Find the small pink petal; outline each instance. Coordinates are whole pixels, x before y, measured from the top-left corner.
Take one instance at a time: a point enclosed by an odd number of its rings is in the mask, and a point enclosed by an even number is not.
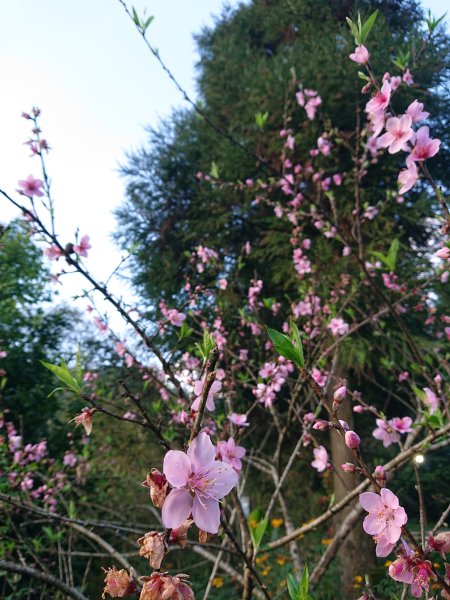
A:
[[[211,498],[201,498],[201,501],[196,494],[194,498],[192,508],[192,513],[195,524],[204,531],[214,534],[218,532],[220,523],[220,512],[218,500]]]
[[[166,498],[162,508],[162,519],[163,523],[166,528],[179,528],[189,516],[192,510],[193,500],[191,495],[187,489],[183,488],[181,489],[173,489]]]
[[[187,452],[189,458],[192,466],[192,470],[197,473],[204,469],[212,464],[215,458],[215,449],[209,437],[205,432],[201,432],[194,440],[191,444]]]
[[[163,472],[171,486],[178,488],[186,485],[192,470],[190,461],[188,457],[184,452],[177,450],[169,450],[164,458],[163,467]]]

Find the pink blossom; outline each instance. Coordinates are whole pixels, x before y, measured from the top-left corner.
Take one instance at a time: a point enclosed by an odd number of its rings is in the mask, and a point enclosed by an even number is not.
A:
[[[162,518],[165,528],[179,528],[192,512],[193,519],[199,529],[213,534],[218,532],[220,520],[219,500],[229,493],[237,484],[238,476],[231,466],[222,461],[215,461],[215,450],[209,436],[202,431],[194,440],[186,453],[178,450],[171,450],[165,455],[163,472],[172,488],[166,499],[162,508]]]
[[[44,249],[44,255],[50,260],[56,260],[63,256],[63,253],[56,244],[53,244],[49,247]]]
[[[341,403],[344,398],[346,397],[347,393],[347,389],[345,385],[338,387],[334,393],[333,397],[333,401],[337,403]]]
[[[86,235],[81,238],[81,239],[79,244],[74,245],[74,250],[77,254],[81,256],[85,257],[89,256],[87,251],[92,247],[89,242],[90,236]]]
[[[423,400],[424,404],[429,408],[430,415],[434,413],[438,410],[439,406],[439,400],[436,395],[430,388],[427,387],[422,389],[425,393],[425,397]]]
[[[403,371],[405,372],[400,373],[398,377],[398,381],[401,382],[406,381],[409,377],[410,375],[408,371]]]
[[[415,184],[418,178],[418,170],[416,164],[411,161],[407,168],[402,170],[401,171],[398,177],[398,182],[403,185],[399,190],[399,194],[403,194],[410,190]]]
[[[379,135],[384,127],[385,121],[385,115],[383,110],[379,111],[368,113],[368,117],[370,125],[370,129],[372,136],[368,139],[367,143],[370,153],[375,156],[378,146],[375,140]]]
[[[17,183],[22,190],[17,190],[22,194],[31,197],[35,196],[40,197],[45,196],[41,189],[43,185],[43,181],[39,179],[36,179],[30,174],[26,180],[21,180]]]
[[[396,495],[387,488],[383,488],[379,495],[372,492],[365,492],[359,495],[360,505],[369,513],[365,518],[363,524],[364,531],[370,535],[383,535],[388,544],[395,544],[401,536],[401,527],[407,523],[407,516],[404,508],[399,506],[399,501]]]
[[[326,385],[328,376],[328,372],[325,371],[323,372],[315,367],[314,367],[312,371],[312,375],[313,377],[320,387],[324,387]]]
[[[239,473],[242,468],[242,463],[240,459],[246,454],[246,449],[240,446],[236,446],[236,444],[233,438],[229,438],[228,441],[219,441],[217,444],[217,458],[228,464],[238,473]]]
[[[359,447],[361,441],[359,436],[353,431],[349,430],[351,431],[346,431],[345,436],[345,443],[348,448],[353,449]]]
[[[224,290],[226,289],[228,284],[227,285],[227,280],[224,278],[222,278],[218,280],[218,283],[219,289]]]
[[[342,318],[338,318],[334,317],[328,324],[327,327],[331,332],[333,336],[342,335],[346,334],[349,330],[349,326]]]
[[[391,90],[394,91],[401,85],[402,81],[402,80],[401,76],[392,76],[389,81],[389,82],[391,86]]]
[[[212,384],[209,390],[208,395],[206,402],[206,406],[207,410],[211,412],[215,410],[214,395],[218,393],[222,388],[222,383],[216,380]],[[204,376],[202,379],[194,382],[194,392],[197,396],[192,404],[191,409],[198,412],[200,405],[202,391],[204,383]]]
[[[247,415],[245,414],[241,414],[233,413],[228,416],[228,418],[232,424],[233,423],[236,427],[247,427],[251,424],[247,421]]]
[[[412,428],[411,427],[412,423],[412,419],[409,417],[398,418],[400,417],[395,417],[388,421],[392,428],[396,431],[402,434],[412,432]]]
[[[328,464],[328,453],[324,446],[320,446],[313,450],[314,455],[314,459],[311,463],[311,466],[319,472],[323,472],[327,468]]]
[[[418,100],[414,100],[408,107],[406,110],[406,114],[410,115],[414,124],[421,121],[427,119],[430,113],[423,111],[424,105],[423,103],[418,102]]]
[[[74,421],[77,427],[81,425],[84,427],[87,436],[89,436],[92,430],[94,410],[86,407],[82,409],[80,414],[76,416],[69,422]]]
[[[384,148],[388,147],[388,153],[393,154],[401,150],[406,143],[410,140],[413,135],[412,124],[412,117],[408,114],[403,114],[400,118],[394,117],[387,119],[386,124],[386,133],[381,136],[378,140],[378,146]]]
[[[115,344],[114,349],[119,356],[122,357],[126,354],[126,350],[125,341],[119,341]]]
[[[448,247],[446,246],[442,248],[435,253],[435,256],[443,260],[447,260],[450,259],[450,247]]]
[[[369,220],[373,220],[378,213],[378,209],[374,206],[368,206],[366,210],[364,211],[363,216],[369,219]]]
[[[365,110],[369,113],[376,113],[380,111],[384,111],[388,107],[390,99],[391,91],[391,87],[390,83],[386,80],[384,82],[380,91],[376,93],[374,97],[367,103]]]
[[[406,69],[405,73],[404,73],[402,78],[404,83],[405,83],[409,86],[413,85],[414,81],[411,73],[409,69]]]
[[[414,147],[411,153],[412,160],[417,161],[421,161],[433,157],[438,153],[441,141],[438,139],[431,139],[429,136],[429,130],[428,126],[423,126],[419,128],[414,137]]]
[[[384,447],[389,447],[393,443],[399,443],[399,438],[397,433],[391,425],[387,422],[381,419],[376,419],[377,428],[372,433],[373,437],[383,442]]]
[[[349,57],[351,60],[359,64],[364,64],[368,63],[370,55],[367,49],[364,45],[361,45],[356,47],[354,53],[350,54]]]
[[[169,309],[167,312],[166,317],[171,324],[177,327],[181,327],[183,322],[186,318],[186,315],[182,312],[180,312],[175,309]]]

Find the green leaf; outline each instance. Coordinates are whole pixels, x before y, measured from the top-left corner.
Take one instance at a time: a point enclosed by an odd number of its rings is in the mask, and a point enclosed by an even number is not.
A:
[[[301,596],[302,600],[307,597],[309,586],[309,574],[307,566],[305,565],[300,582],[300,586]]]
[[[261,542],[267,528],[268,524],[268,518],[259,521],[258,525],[254,528],[250,528],[250,531],[255,551],[259,548]]]
[[[69,502],[68,513],[69,517],[71,518],[75,518],[76,514],[76,507],[75,503],[72,498]]]
[[[294,342],[300,358],[300,362],[299,365],[300,367],[304,367],[305,363],[303,349],[301,340],[298,328],[295,322],[291,320],[290,322],[290,326],[293,337]]]
[[[378,10],[375,11],[375,12],[371,14],[364,24],[361,30],[361,37],[360,35],[361,44],[364,44],[376,20],[378,14]]]
[[[298,592],[298,583],[292,574],[288,574],[287,579],[287,587],[289,595],[291,599],[292,600],[297,600],[299,599]]]
[[[355,43],[360,46],[360,32],[358,28],[353,22],[350,18],[346,17],[346,20],[355,39]]]
[[[302,367],[304,366],[304,362],[303,357],[299,350],[295,347],[291,340],[284,334],[277,331],[267,326],[266,325],[266,329],[269,337],[274,346],[275,350],[281,355],[295,363],[297,366]]]
[[[437,26],[438,26],[446,16],[447,12],[439,18],[436,19],[436,18],[431,15],[431,11],[429,9],[428,13],[428,17],[425,21],[428,27],[428,30],[430,34],[432,34]]]
[[[426,397],[426,393],[422,390],[418,388],[414,385],[411,385],[411,387],[415,395],[423,402],[425,401]]]
[[[262,129],[267,121],[269,114],[269,112],[262,113],[258,111],[255,115],[255,119],[257,127],[261,129]]]
[[[72,391],[77,394],[82,394],[82,389],[76,380],[72,375],[69,370],[64,360],[61,361],[61,366],[51,364],[41,360],[41,364],[50,371]]]
[[[217,164],[213,161],[212,161],[211,165],[210,174],[214,179],[218,179],[219,177],[219,169]]]
[[[395,271],[396,264],[399,247],[399,241],[396,237],[392,242],[389,249],[387,257],[387,262],[390,264],[388,265],[391,271]]]
[[[188,326],[185,321],[183,321],[178,338],[180,340],[184,339],[186,337],[190,337],[193,332],[193,329],[189,327]]]
[[[363,80],[366,81],[370,81],[370,79],[366,74],[361,71],[358,71],[358,77]]]
[[[140,27],[140,20],[138,15],[134,7],[132,7],[132,14],[134,23],[139,27]]]

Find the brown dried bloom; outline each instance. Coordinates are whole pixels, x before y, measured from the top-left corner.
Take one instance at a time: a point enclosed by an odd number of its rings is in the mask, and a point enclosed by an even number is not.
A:
[[[125,569],[118,570],[114,567],[107,569],[102,569],[105,571],[106,575],[104,582],[106,584],[101,598],[105,598],[105,594],[109,594],[112,598],[121,598],[136,591],[137,587],[132,578]]]
[[[179,528],[170,530],[169,540],[169,544],[175,544],[182,548],[186,546],[187,542],[187,532],[189,528],[193,523],[193,519],[186,519],[183,523]]]
[[[157,508],[161,508],[166,498],[167,492],[168,483],[166,477],[158,470],[153,467],[147,475],[146,480],[141,484],[145,487],[150,488],[150,497],[153,503]]]
[[[141,577],[143,584],[139,600],[195,600],[194,593],[185,580],[189,577],[184,574],[179,574],[175,576],[170,576],[166,573],[155,572],[149,577]]]
[[[159,569],[165,553],[168,551],[168,546],[165,540],[165,534],[157,532],[147,532],[144,536],[137,540],[138,543],[141,547],[139,551],[139,555],[149,559],[150,566],[155,569]]]

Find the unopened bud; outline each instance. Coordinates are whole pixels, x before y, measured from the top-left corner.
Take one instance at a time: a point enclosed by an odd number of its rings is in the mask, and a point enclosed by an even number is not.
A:
[[[338,404],[340,404],[347,394],[347,389],[345,385],[340,387],[334,392],[333,399],[333,401]]]
[[[343,464],[342,463],[341,468],[347,473],[354,474],[356,473],[358,468],[352,463],[347,462]]]
[[[314,425],[313,424],[313,429],[323,431],[327,431],[330,427],[330,423],[327,421],[322,419],[318,419]]]
[[[367,409],[361,405],[355,405],[353,408],[353,412],[358,413],[362,413]]]
[[[345,442],[348,448],[353,449],[358,448],[360,444],[360,438],[355,432],[350,430],[345,433]]]
[[[383,488],[386,484],[387,476],[386,477],[386,472],[383,466],[379,465],[375,468],[375,479],[379,486]]]

